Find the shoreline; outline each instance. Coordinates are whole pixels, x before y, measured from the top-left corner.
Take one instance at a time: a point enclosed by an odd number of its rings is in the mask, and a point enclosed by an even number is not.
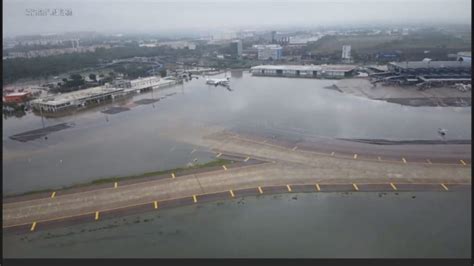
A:
[[[216,159],[206,163],[198,164],[192,166],[161,170],[126,176],[106,177],[95,179],[89,182],[70,185],[57,188],[53,188],[29,191],[15,194],[3,195],[3,203],[10,203],[19,201],[35,199],[39,198],[50,197],[52,192],[61,192],[61,194],[69,194],[86,191],[91,191],[102,188],[106,185],[108,186],[116,182],[123,181],[122,183],[127,184],[139,183],[147,181],[151,176],[154,180],[169,177],[172,173],[176,176],[188,174],[190,172],[204,172],[209,171],[223,165],[231,165],[236,163],[235,161],[226,159]]]
[[[148,213],[162,209],[176,208],[196,204],[215,202],[221,200],[229,200],[242,199],[250,196],[257,197],[268,195],[286,194],[319,193],[342,193],[346,194],[353,193],[393,193],[397,196],[399,193],[428,192],[445,193],[449,192],[462,193],[471,192],[471,183],[435,184],[437,183],[384,183],[362,184],[349,183],[347,184],[317,184],[295,184],[251,187],[235,190],[221,191],[202,194],[197,194],[176,198],[152,201],[145,203],[141,203],[115,208],[50,219],[41,220],[30,223],[19,224],[7,226],[2,228],[3,232],[7,234],[25,234],[31,232],[58,228],[97,221],[106,220],[133,215]]]
[[[343,79],[330,86],[324,88],[337,91],[347,95],[352,95],[368,99],[398,104],[406,106],[419,107],[472,107],[472,96],[470,92],[461,92],[454,88],[448,86],[442,87],[435,87],[421,91],[415,86],[404,86],[374,85],[366,78],[346,78],[348,79]]]

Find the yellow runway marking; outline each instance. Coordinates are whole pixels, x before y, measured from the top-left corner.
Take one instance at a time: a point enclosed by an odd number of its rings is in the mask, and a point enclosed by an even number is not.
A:
[[[405,163],[406,165],[407,162],[405,158],[402,158],[403,163]]]
[[[173,172],[171,175],[172,178],[175,178],[175,174]]]
[[[99,211],[96,211],[95,214],[95,220],[98,220],[99,218]]]
[[[245,162],[247,162],[250,158],[251,157],[246,157],[244,161]]]
[[[218,153],[216,157],[217,158],[219,158],[222,154],[223,153]]]
[[[354,189],[357,191],[359,190],[356,184],[353,184]]]
[[[432,164],[433,163],[429,160],[431,159],[428,159],[426,160],[428,164]]]
[[[464,165],[466,165],[466,163],[462,160],[459,161]]]
[[[290,185],[286,185],[287,188],[290,193],[292,191]]]
[[[227,170],[226,166],[224,165],[222,165],[223,169],[226,170]]]
[[[319,184],[314,185],[316,186],[317,191],[321,191]]]
[[[296,146],[291,150],[295,151],[298,147]]]
[[[156,201],[154,201],[154,208],[157,209],[158,209],[158,202]]]
[[[114,184],[114,185],[115,190],[118,186],[118,183],[116,181]]]
[[[259,185],[258,189],[260,194],[263,194],[263,191],[261,187]]]
[[[234,192],[231,190],[229,190],[229,192],[231,196],[231,197],[235,197]]]
[[[354,157],[352,158],[357,159],[357,154],[354,154]]]
[[[449,190],[447,186],[446,185],[442,183],[441,185],[447,192]]]
[[[196,150],[197,149],[193,149],[190,154],[193,154]]]
[[[197,202],[197,198],[196,195],[193,195],[193,202],[196,203]]]
[[[392,183],[390,183],[390,184],[393,189],[393,190],[397,190],[397,187]]]
[[[333,152],[332,151],[331,156],[334,156],[336,154]]]
[[[34,231],[36,226],[36,222],[33,222],[31,227],[30,230],[30,231]]]
[[[54,198],[56,194],[56,192],[52,192],[51,197],[52,198]]]

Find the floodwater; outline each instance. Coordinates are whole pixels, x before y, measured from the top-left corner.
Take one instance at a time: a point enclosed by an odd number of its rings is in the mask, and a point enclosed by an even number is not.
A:
[[[282,258],[301,257],[326,258],[469,258],[471,253],[471,192],[454,192],[380,193],[359,192],[355,193],[319,193],[267,195],[193,205],[61,228],[18,235],[3,235],[3,253],[5,258],[39,258],[43,257],[82,258],[112,258],[123,257],[152,258],[249,257],[253,258],[276,257]]]
[[[206,85],[203,77],[170,88],[136,96],[125,105],[144,98],[160,97],[177,92],[152,105],[138,105],[130,110],[112,115],[101,113],[106,107],[100,107],[65,117],[45,120],[45,126],[74,121],[76,127],[49,134],[47,140],[41,139],[23,143],[9,139],[9,136],[42,127],[41,117],[30,113],[20,118],[13,117],[3,120],[3,193],[8,194],[65,186],[91,181],[99,178],[133,174],[184,166],[196,159],[199,164],[214,159],[208,148],[182,141],[182,137],[199,139],[209,131],[223,129],[266,134],[318,136],[334,138],[349,138],[406,140],[439,139],[438,128],[448,129],[447,139],[471,139],[471,107],[411,107],[347,95],[326,88],[336,81],[325,80],[260,77],[253,77],[247,72],[234,72],[227,74],[231,76],[231,89]],[[223,73],[212,78],[223,78]],[[193,148],[199,151],[191,154]]]

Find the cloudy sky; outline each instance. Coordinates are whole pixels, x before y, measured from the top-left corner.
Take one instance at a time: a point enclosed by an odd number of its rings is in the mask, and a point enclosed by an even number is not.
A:
[[[3,0],[3,26],[4,36],[9,37],[19,35],[57,33],[69,31],[90,31],[118,33],[157,33],[183,31],[207,31],[211,32],[228,29],[236,29],[260,27],[358,25],[356,24],[393,23],[470,23],[471,13],[471,0],[337,0],[333,1],[325,0],[274,1],[266,0],[223,0],[219,1],[201,0],[132,0],[128,1],[120,0]],[[72,9],[72,16],[28,16],[27,12],[35,9]]]

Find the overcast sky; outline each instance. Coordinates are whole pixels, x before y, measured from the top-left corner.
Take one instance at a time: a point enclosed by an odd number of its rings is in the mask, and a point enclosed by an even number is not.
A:
[[[354,25],[362,23],[457,23],[470,24],[471,16],[471,0],[463,0],[340,0],[332,1],[324,0],[302,1],[238,0],[204,1],[176,0],[172,2],[163,0],[132,0],[128,1],[118,0],[81,0],[3,0],[3,27],[4,37],[31,34],[59,33],[69,31],[95,31],[105,33],[154,33],[178,31],[207,30],[211,32],[228,29],[261,27]],[[26,9],[47,9],[45,8],[71,9],[74,15],[68,17],[54,16],[26,16]]]

